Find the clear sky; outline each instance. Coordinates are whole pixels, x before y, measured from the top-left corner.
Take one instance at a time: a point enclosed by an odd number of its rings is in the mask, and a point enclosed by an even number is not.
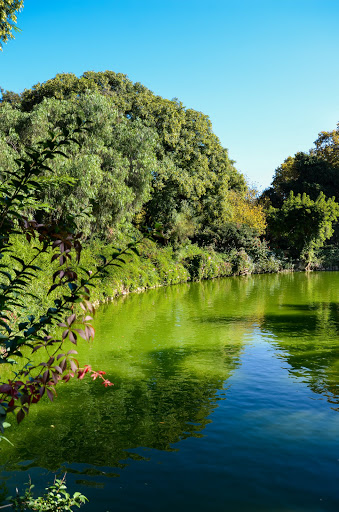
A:
[[[127,74],[130,79],[144,84],[155,93],[170,99],[177,97],[187,107],[202,111],[210,116],[214,129],[238,169],[260,188],[268,186],[275,169],[288,156],[298,151],[309,151],[320,131],[334,129],[339,119],[339,0],[199,0],[101,0],[97,2],[86,0],[25,0],[25,7],[18,17],[18,25],[23,31],[8,43],[0,57],[0,87],[18,92],[53,77],[59,72],[72,72],[79,76],[86,70],[103,71],[110,70]]]

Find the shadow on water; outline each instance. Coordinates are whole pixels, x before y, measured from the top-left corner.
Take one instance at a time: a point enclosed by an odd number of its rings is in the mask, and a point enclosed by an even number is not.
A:
[[[202,437],[205,426],[211,421],[209,417],[222,397],[219,390],[225,388],[225,382],[239,364],[239,348],[233,346],[228,349],[223,347],[213,351],[206,349],[203,355],[199,350],[199,358],[205,361],[210,359],[217,360],[222,372],[217,376],[207,372],[206,376],[201,372],[192,373],[192,360],[196,360],[197,353],[194,349],[163,349],[149,352],[150,369],[147,379],[137,379],[116,378],[114,387],[104,391],[93,382],[75,382],[71,388],[60,393],[59,402],[56,407],[47,405],[36,414],[31,414],[25,427],[16,430],[14,447],[2,451],[8,461],[3,468],[6,472],[23,471],[37,467],[53,471],[62,470],[84,476],[81,483],[91,485],[91,480],[85,480],[89,476],[116,477],[131,461],[144,460],[144,457],[130,450],[140,447],[173,452],[175,443],[189,437]],[[73,396],[68,400],[70,390]]]

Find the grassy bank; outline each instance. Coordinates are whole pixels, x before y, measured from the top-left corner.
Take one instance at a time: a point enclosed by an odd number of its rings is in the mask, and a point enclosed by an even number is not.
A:
[[[96,286],[91,289],[91,300],[94,304],[108,300],[113,297],[131,292],[192,281],[235,275],[264,272],[276,272],[283,268],[281,262],[267,252],[267,248],[256,247],[256,254],[249,254],[243,249],[238,250],[233,249],[226,253],[219,253],[211,248],[202,248],[190,243],[175,248],[170,245],[162,246],[146,238],[138,246],[139,256],[134,254],[125,258],[126,263],[118,267],[109,267],[106,275],[96,282]],[[32,314],[36,316],[53,305],[53,301],[57,296],[57,290],[48,296],[47,293],[52,283],[52,276],[56,268],[56,263],[50,264],[51,252],[40,256],[36,264],[41,268],[31,285],[29,291],[33,296],[28,296],[25,310],[17,311],[16,317],[20,319]],[[95,272],[97,266],[101,264],[102,259],[99,255],[109,258],[115,249],[113,245],[105,244],[98,240],[93,240],[85,246],[82,252],[80,265],[73,265],[80,275],[86,269]],[[25,260],[32,252],[32,247],[23,238],[13,237],[13,251]],[[128,243],[128,240],[121,244],[122,249]]]

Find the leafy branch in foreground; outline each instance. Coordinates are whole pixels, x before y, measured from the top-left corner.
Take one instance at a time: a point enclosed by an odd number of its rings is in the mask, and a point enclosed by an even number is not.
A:
[[[0,364],[16,365],[19,359],[27,358],[27,362],[17,371],[13,371],[13,377],[0,385],[0,429],[2,433],[7,425],[6,417],[9,412],[14,412],[19,423],[24,419],[33,403],[38,403],[44,394],[52,401],[56,394],[55,387],[60,380],[67,382],[72,377],[83,378],[88,372],[93,379],[100,378],[106,387],[113,384],[104,377],[105,372],[93,370],[88,364],[82,369],[75,357],[76,350],[62,351],[63,344],[68,339],[75,345],[79,337],[88,341],[94,337],[94,329],[91,324],[94,308],[90,301],[90,287],[94,285],[94,281],[106,274],[108,266],[119,266],[125,262],[124,257],[134,252],[138,254],[136,243],[129,244],[124,251],[116,250],[108,259],[102,255],[102,263],[92,272],[79,266],[82,247],[80,234],[75,233],[74,225],[42,224],[27,216],[26,209],[30,207],[42,185],[38,180],[42,172],[51,170],[47,163],[58,155],[68,158],[64,148],[73,142],[78,144],[77,136],[88,128],[79,118],[76,129],[70,130],[64,128],[61,133],[50,133],[49,139],[26,151],[26,156],[17,159],[17,172],[2,172],[3,181],[0,187],[0,287]],[[30,294],[28,287],[41,269],[36,264],[40,255],[52,251],[51,265],[57,265],[48,294],[51,298],[51,305],[37,318],[31,315],[23,322],[13,321],[13,315],[25,308],[25,301]],[[26,237],[32,248],[28,258],[20,257],[13,252],[11,241],[13,235]],[[43,349],[44,355],[38,363],[32,362],[27,354],[29,350],[33,353]],[[61,337],[55,337],[50,334],[63,327]],[[76,267],[72,266],[72,258],[75,254]]]

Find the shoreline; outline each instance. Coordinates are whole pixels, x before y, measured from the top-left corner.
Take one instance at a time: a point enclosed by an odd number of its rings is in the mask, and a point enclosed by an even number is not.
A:
[[[234,277],[244,277],[253,275],[276,274],[311,272],[335,272],[339,271],[339,266],[335,265],[335,266],[325,268],[303,269],[282,269],[275,272],[256,272],[238,273],[227,275],[222,275],[198,280],[186,279],[188,280],[172,283],[167,283],[165,282],[152,286],[139,287],[134,289],[130,289],[122,286],[122,290],[116,289],[115,295],[109,295],[100,300],[98,299],[92,302],[93,307],[97,308],[102,305],[112,302],[117,298],[126,296],[135,293],[143,293],[149,290],[171,286],[175,286],[179,284],[185,284],[194,282],[211,281],[215,279]]]

